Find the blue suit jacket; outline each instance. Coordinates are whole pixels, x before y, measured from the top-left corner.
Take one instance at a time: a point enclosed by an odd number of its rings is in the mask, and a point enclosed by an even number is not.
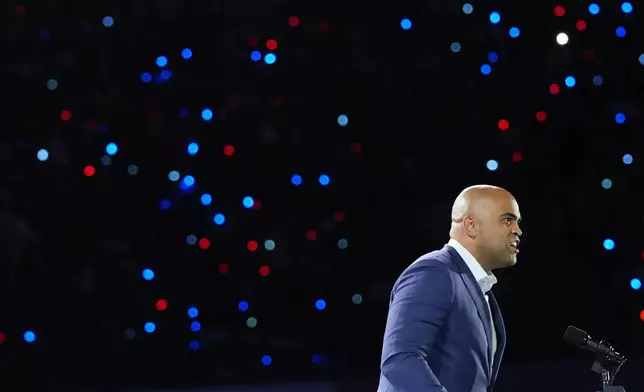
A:
[[[488,293],[497,335],[497,353],[492,359],[492,331],[489,310],[482,291],[466,263],[452,247],[446,245],[443,249],[424,255],[408,267],[397,280],[392,291],[382,351],[380,380],[378,392],[491,392],[497,376],[506,342],[505,328],[498,305],[492,293]]]

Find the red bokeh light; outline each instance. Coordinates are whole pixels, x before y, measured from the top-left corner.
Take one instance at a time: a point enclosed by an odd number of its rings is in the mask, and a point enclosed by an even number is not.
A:
[[[318,29],[323,32],[325,32],[325,33],[329,31],[329,28],[330,26],[328,21],[320,21],[318,24]]]
[[[270,40],[267,40],[266,45],[267,49],[272,50],[276,50],[278,46],[276,41],[272,39],[268,39]]]
[[[256,47],[258,44],[258,38],[255,36],[250,36],[248,39],[248,44],[253,47]]]
[[[560,17],[564,16],[566,12],[564,7],[560,6],[556,6],[554,9],[554,12],[555,16]]]
[[[536,117],[537,121],[542,122],[546,120],[547,116],[546,112],[544,111],[540,111],[536,113]]]
[[[26,10],[25,6],[21,5],[15,5],[14,8],[14,12],[16,16],[22,16],[24,15]]]
[[[355,154],[359,154],[362,152],[363,148],[362,144],[359,142],[353,142],[351,145],[351,151]]]
[[[291,27],[295,27],[299,26],[300,22],[299,18],[296,16],[292,16],[288,18],[288,23]]]
[[[98,129],[98,125],[97,123],[92,121],[88,121],[85,126],[86,130],[93,132],[97,130]]]
[[[60,117],[62,121],[67,121],[71,120],[72,114],[71,112],[67,110],[64,110],[60,112]]]
[[[337,222],[343,222],[345,218],[345,213],[341,211],[336,211],[334,214],[334,220]]]
[[[4,343],[6,340],[6,334],[4,332],[0,332],[0,344]]]
[[[228,145],[223,148],[224,155],[225,155],[229,157],[235,154],[235,149],[233,146],[229,145]]]
[[[583,54],[584,61],[585,60],[593,60],[595,56],[594,52],[591,50],[585,50]]]
[[[555,83],[550,85],[549,90],[552,95],[556,95],[559,94],[560,90],[560,87]]]
[[[228,273],[230,269],[228,264],[224,263],[222,263],[218,265],[218,269],[219,273],[223,274],[227,274]]]
[[[255,198],[252,208],[252,210],[256,211],[261,209],[262,205],[261,201],[256,199]]]
[[[644,320],[644,311],[643,309],[640,313],[640,318],[643,322]]]
[[[576,22],[576,27],[578,31],[584,31],[587,27],[587,23],[585,21],[581,20],[580,20]]]
[[[159,311],[163,311],[167,309],[168,305],[167,301],[163,299],[159,299],[156,303],[156,309]]]
[[[210,246],[210,242],[207,238],[203,238],[199,240],[199,247],[204,250],[210,249],[209,248]]]
[[[317,231],[313,229],[311,229],[307,231],[307,239],[310,241],[316,241],[318,237]]]
[[[522,153],[520,152],[514,152],[512,156],[512,161],[516,163],[520,162],[522,159]]]
[[[259,274],[263,277],[265,277],[269,275],[270,273],[270,268],[267,266],[261,266],[259,269]]]
[[[90,177],[95,175],[96,171],[94,167],[90,165],[87,165],[83,170],[84,175]]]
[[[498,126],[500,130],[505,131],[509,129],[509,122],[506,120],[503,119],[498,122]]]
[[[258,244],[256,241],[252,240],[247,242],[247,249],[251,252],[255,252],[258,248]]]

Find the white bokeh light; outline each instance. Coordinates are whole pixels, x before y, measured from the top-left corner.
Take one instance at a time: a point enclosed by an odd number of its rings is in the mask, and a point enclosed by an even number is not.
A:
[[[569,39],[568,35],[565,33],[560,33],[556,35],[556,40],[559,45],[565,45],[568,43]]]

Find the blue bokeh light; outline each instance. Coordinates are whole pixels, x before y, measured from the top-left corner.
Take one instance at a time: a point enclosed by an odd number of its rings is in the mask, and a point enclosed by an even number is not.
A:
[[[203,193],[200,199],[202,205],[206,206],[210,205],[212,201],[212,197],[210,194],[206,193]]]
[[[338,116],[337,123],[342,127],[346,127],[344,126],[348,125],[348,117],[344,114],[342,114]]]
[[[182,58],[186,60],[191,59],[193,55],[193,53],[191,49],[189,48],[184,48],[181,53]]]
[[[469,14],[468,15],[472,13],[474,8],[473,7],[470,3],[465,3],[462,8],[462,10],[465,14]]]
[[[147,72],[143,72],[141,75],[141,81],[144,83],[148,83],[152,81],[152,76],[151,74]]]
[[[515,38],[519,37],[520,33],[520,29],[517,27],[513,27],[509,30],[509,34],[511,38]]]
[[[326,308],[326,301],[322,299],[318,299],[315,303],[315,305],[316,309],[321,310],[327,309]]]
[[[242,201],[243,206],[247,209],[251,209],[253,207],[254,203],[254,199],[250,196],[245,196]]]
[[[195,178],[191,175],[187,175],[183,178],[182,183],[187,187],[191,187],[195,185]]]
[[[160,210],[165,211],[171,208],[172,204],[170,200],[166,198],[167,199],[162,199],[159,204],[159,206]]]
[[[198,317],[199,313],[199,311],[196,307],[192,307],[188,309],[187,313],[189,318],[194,318]]]
[[[37,159],[42,162],[46,161],[49,157],[49,152],[45,149],[40,149],[37,153]]]
[[[626,29],[624,27],[620,26],[618,28],[617,26],[616,33],[617,37],[618,37],[622,38],[626,36]]]
[[[626,117],[624,113],[617,113],[615,116],[615,121],[617,124],[621,124],[625,123],[626,119]]]
[[[193,321],[191,324],[191,330],[194,332],[198,332],[201,328],[201,323],[198,321]]]
[[[491,66],[488,64],[483,64],[480,69],[482,74],[485,75],[489,75],[491,72]]]
[[[605,239],[603,243],[603,246],[605,250],[612,251],[615,247],[615,242],[611,239]]]
[[[498,61],[498,54],[495,52],[490,52],[488,55],[488,60],[490,63],[494,63]]]
[[[156,65],[159,67],[163,67],[167,66],[168,62],[168,60],[166,56],[158,56],[156,60]]]
[[[277,56],[273,53],[267,53],[264,57],[264,62],[269,65],[270,65],[274,64],[277,60]]]
[[[633,157],[632,155],[627,153],[623,156],[622,160],[624,164],[629,165],[633,163]]]
[[[210,109],[207,108],[202,110],[202,114],[201,115],[203,120],[206,121],[210,121],[213,117],[213,111]]]
[[[118,147],[115,143],[111,142],[112,143],[108,143],[105,150],[107,154],[111,156],[115,155],[118,151]]]
[[[213,222],[217,225],[221,226],[221,225],[225,224],[226,220],[225,216],[223,214],[219,213],[217,213],[213,218]]]
[[[499,165],[497,161],[495,160],[488,160],[486,163],[486,168],[491,171],[495,171],[498,169]]]
[[[641,280],[637,278],[633,278],[630,282],[630,287],[634,290],[639,290],[642,288],[642,284]]]
[[[265,366],[270,366],[272,363],[272,358],[268,355],[263,355],[261,359],[261,363]]]
[[[407,18],[403,18],[400,22],[400,25],[403,30],[409,30],[412,28],[412,24],[411,20]]]
[[[104,27],[112,27],[114,23],[114,19],[110,16],[106,16],[102,19],[102,23]]]
[[[594,3],[593,3],[591,4],[590,4],[588,8],[589,12],[593,15],[597,15],[600,11],[600,6]]]
[[[500,22],[501,18],[500,14],[497,12],[492,12],[489,17],[490,22],[494,24],[498,24]]]
[[[256,50],[251,52],[250,57],[252,61],[257,62],[261,60],[262,56],[261,52]]]
[[[23,336],[24,340],[28,343],[33,343],[36,339],[36,335],[33,331],[27,330],[29,331],[24,332]]]
[[[240,301],[238,305],[238,309],[242,312],[244,312],[248,310],[249,309],[249,305],[247,301]]]
[[[611,179],[605,178],[607,179],[603,179],[601,183],[602,187],[602,188],[606,189],[610,189],[611,188],[613,184]]]
[[[629,2],[623,2],[621,6],[621,10],[625,13],[629,14],[630,13],[633,11],[633,7],[631,3]]]
[[[302,178],[300,175],[296,174],[295,174],[291,176],[291,183],[296,186],[298,186],[302,184]]]
[[[199,146],[198,143],[194,142],[190,142],[187,148],[187,153],[190,155],[196,155],[199,150]]]
[[[573,76],[569,76],[565,78],[565,83],[567,87],[571,88],[575,86],[576,84],[576,80]]]
[[[455,53],[456,53],[460,52],[461,48],[461,44],[458,42],[453,42],[450,46],[450,50]]]
[[[151,322],[147,322],[144,324],[144,328],[145,332],[150,333],[152,333],[156,331],[156,327],[155,323]]]
[[[331,181],[329,176],[325,174],[323,174],[319,176],[319,181],[320,185],[325,186],[329,185]]]
[[[155,274],[152,269],[147,268],[142,271],[142,276],[144,280],[149,281],[153,280],[155,276]]]

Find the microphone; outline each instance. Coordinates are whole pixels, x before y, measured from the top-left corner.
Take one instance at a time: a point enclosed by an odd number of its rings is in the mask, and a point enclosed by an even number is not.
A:
[[[625,361],[625,357],[614,350],[612,346],[606,342],[593,340],[587,332],[573,326],[569,326],[564,335],[564,340],[568,343],[573,345],[579,348],[587,350],[597,354],[605,356],[609,360],[619,363],[623,363]]]

